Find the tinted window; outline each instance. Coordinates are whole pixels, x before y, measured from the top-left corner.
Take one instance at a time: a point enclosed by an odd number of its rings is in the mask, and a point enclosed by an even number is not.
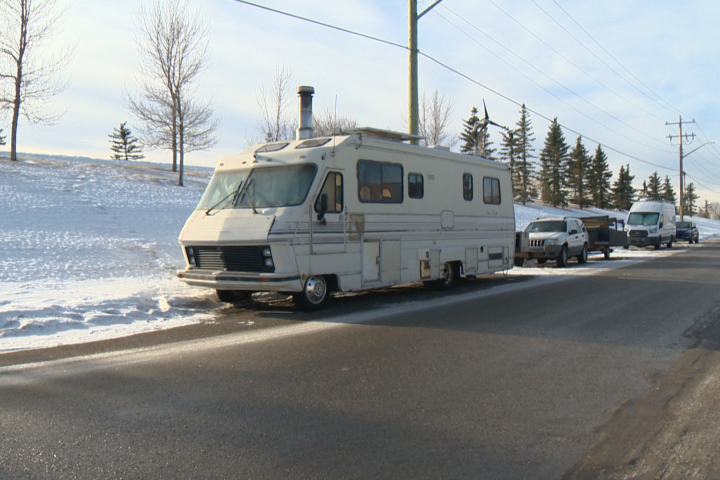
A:
[[[473,178],[471,174],[463,174],[463,196],[464,200],[469,201],[473,200]]]
[[[422,175],[415,173],[409,173],[408,176],[408,194],[410,198],[421,199],[424,195],[424,180]]]
[[[328,138],[315,138],[307,140],[302,142],[295,147],[297,149],[312,148],[321,146],[326,144],[332,139]]]
[[[501,202],[500,190],[500,186],[499,179],[495,178],[487,177],[483,177],[483,197],[484,203],[489,204],[495,204],[499,205]]]
[[[358,161],[358,194],[360,202],[369,203],[402,203],[403,199],[403,170],[401,165],[363,160]]]

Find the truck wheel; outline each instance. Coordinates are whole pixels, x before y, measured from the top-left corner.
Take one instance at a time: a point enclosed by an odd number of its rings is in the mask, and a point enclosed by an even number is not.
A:
[[[588,254],[588,247],[586,243],[583,247],[581,254],[577,256],[577,260],[579,264],[584,264],[587,262]]]
[[[567,256],[567,245],[563,245],[561,251],[556,260],[556,263],[559,268],[563,268],[567,266],[568,257]]]
[[[668,242],[667,247],[668,248],[672,248],[672,247],[673,242],[672,239]]]
[[[661,241],[659,238],[657,242],[654,246],[654,249],[657,250],[659,250],[661,246]]]
[[[609,248],[605,248],[603,251],[604,257],[607,260],[609,260],[611,256],[611,252]],[[626,248],[628,247],[623,247]]]
[[[514,257],[514,266],[518,267],[522,267],[524,263],[524,258]]]
[[[233,303],[241,301],[250,299],[253,292],[249,291],[241,290],[216,290],[216,294],[220,302],[227,303]]]
[[[695,242],[697,245],[699,242],[699,237],[700,236],[696,237]]]
[[[322,309],[327,302],[328,296],[327,282],[323,276],[318,275],[308,277],[301,292],[294,292],[292,295],[294,302],[299,309],[305,311],[316,311]]]

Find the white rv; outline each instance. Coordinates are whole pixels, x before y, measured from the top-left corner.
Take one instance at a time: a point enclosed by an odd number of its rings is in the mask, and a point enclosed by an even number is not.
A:
[[[662,244],[667,244],[667,248],[672,248],[672,244],[675,239],[676,229],[676,220],[675,207],[673,203],[643,199],[634,203],[629,212],[626,225],[628,244],[641,247],[652,246],[658,250]]]
[[[472,276],[509,269],[513,265],[515,229],[512,187],[508,166],[498,162],[405,143],[410,135],[367,128],[339,135],[257,145],[220,160],[200,202],[187,221],[179,238],[188,265],[176,275],[187,284],[215,289],[222,302],[258,291],[289,292],[302,310],[321,309],[330,291],[355,291],[418,281],[449,288],[461,275]]]

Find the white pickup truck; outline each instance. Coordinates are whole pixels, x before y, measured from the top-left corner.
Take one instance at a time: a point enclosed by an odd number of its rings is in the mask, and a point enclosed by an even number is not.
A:
[[[548,260],[555,260],[558,267],[566,267],[569,258],[576,257],[580,265],[587,262],[589,239],[588,233],[582,221],[575,217],[565,217],[561,218],[547,218],[537,219],[529,223],[524,231],[516,233],[515,266],[522,266],[525,259],[536,259],[539,264],[543,264]]]

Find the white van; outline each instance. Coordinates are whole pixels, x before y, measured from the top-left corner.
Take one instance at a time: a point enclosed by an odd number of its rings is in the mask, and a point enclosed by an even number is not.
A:
[[[676,220],[675,207],[673,203],[643,199],[634,203],[629,212],[626,223],[626,230],[628,234],[628,244],[641,247],[653,246],[658,250],[662,244],[667,244],[668,248],[672,248],[672,244],[675,239],[676,227]]]
[[[462,275],[471,276],[510,269],[514,260],[515,219],[509,166],[482,158],[403,143],[411,138],[408,134],[365,128],[335,136],[253,145],[237,155],[221,159],[200,202],[187,221],[179,237],[187,265],[176,276],[187,284],[215,289],[222,302],[258,291],[292,292],[296,305],[305,310],[318,310],[325,302],[329,291],[353,291],[418,281],[446,288]]]

